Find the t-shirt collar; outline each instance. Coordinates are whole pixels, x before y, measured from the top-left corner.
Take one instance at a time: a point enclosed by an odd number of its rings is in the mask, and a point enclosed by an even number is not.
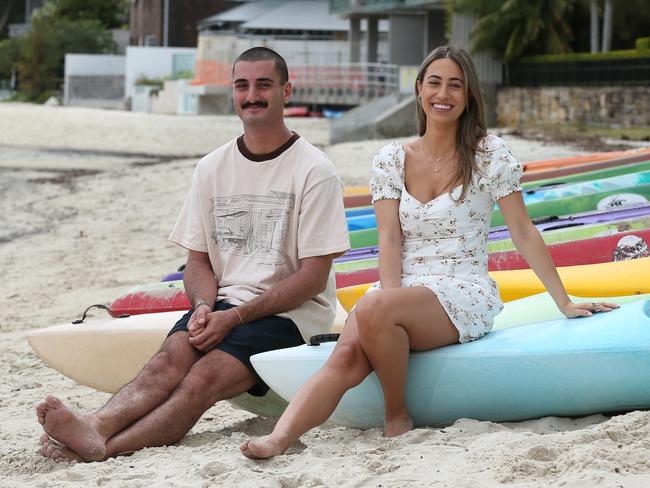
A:
[[[292,132],[293,135],[281,146],[272,152],[264,154],[256,154],[251,152],[246,146],[244,142],[244,134],[237,138],[237,146],[240,152],[245,158],[255,162],[262,162],[274,159],[290,148],[300,137],[296,132]]]

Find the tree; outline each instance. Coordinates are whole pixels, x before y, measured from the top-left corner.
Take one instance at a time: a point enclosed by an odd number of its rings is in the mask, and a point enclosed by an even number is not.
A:
[[[73,21],[80,20],[95,20],[108,29],[119,28],[128,22],[128,16],[129,0],[57,0],[54,15],[59,18]]]
[[[456,5],[457,11],[475,14],[479,19],[471,35],[472,50],[490,49],[507,62],[524,55],[571,52],[570,42],[572,37],[570,27],[566,20],[566,15],[570,12],[573,2],[569,0],[459,0]]]
[[[595,53],[599,51],[599,20],[597,0],[590,0],[590,52]]]
[[[109,53],[115,51],[115,46],[109,31],[97,20],[77,19],[57,16],[57,3],[49,0],[42,8],[37,10],[32,17],[32,28],[20,42],[20,50],[17,65],[20,83],[20,90],[28,94],[33,99],[45,98],[50,92],[59,90],[64,73],[64,61],[66,53]]]
[[[612,40],[612,30],[613,8],[612,0],[605,0],[605,3],[603,17],[602,42],[602,52],[607,52],[611,50]]]
[[[19,54],[20,48],[20,43],[18,39],[13,38],[11,39],[7,39],[0,41],[0,80],[7,80],[11,79],[15,69]]]

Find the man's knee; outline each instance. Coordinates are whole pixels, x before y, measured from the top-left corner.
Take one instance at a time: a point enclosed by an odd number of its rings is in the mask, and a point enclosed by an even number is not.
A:
[[[178,365],[167,351],[162,351],[158,353],[144,366],[141,374],[145,375],[148,381],[162,389],[169,390],[173,390],[183,378],[183,373]]]
[[[141,374],[146,375],[148,381],[163,389],[173,391],[187,373],[193,361],[192,356],[195,354],[191,351],[183,351],[182,348],[174,347],[182,342],[180,337],[171,336],[165,343],[160,351],[152,357],[150,361],[144,366]]]
[[[183,379],[179,387],[181,393],[197,400],[203,400],[210,404],[220,400],[225,399],[244,392],[251,388],[255,383],[255,378],[251,371],[241,362],[228,354],[218,350],[213,350],[196,363],[192,367]]]

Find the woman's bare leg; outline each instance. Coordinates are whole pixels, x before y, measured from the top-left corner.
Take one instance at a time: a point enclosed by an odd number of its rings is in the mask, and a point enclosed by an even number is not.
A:
[[[413,424],[406,407],[405,396],[409,349],[427,350],[459,342],[459,334],[442,306],[433,292],[426,287],[411,287],[380,290],[368,294],[361,298],[355,309],[361,346],[377,375],[382,386],[385,400],[385,435],[390,437],[400,435],[411,429]]]
[[[304,433],[327,420],[334,410],[345,392],[360,383],[371,371],[371,367],[360,345],[354,311],[349,317],[337,344],[332,354],[323,367],[302,386],[279,420],[271,434],[255,439],[245,441],[240,447],[243,454],[250,458],[268,458],[283,452]]]

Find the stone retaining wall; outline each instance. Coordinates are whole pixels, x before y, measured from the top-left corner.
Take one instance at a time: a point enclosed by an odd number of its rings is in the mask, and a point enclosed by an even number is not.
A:
[[[531,87],[524,88],[504,87],[498,89],[497,100],[497,125],[513,127],[536,124],[578,124],[628,128],[638,126],[650,126],[650,87],[638,86],[613,86],[609,87],[551,87],[547,88]]]

